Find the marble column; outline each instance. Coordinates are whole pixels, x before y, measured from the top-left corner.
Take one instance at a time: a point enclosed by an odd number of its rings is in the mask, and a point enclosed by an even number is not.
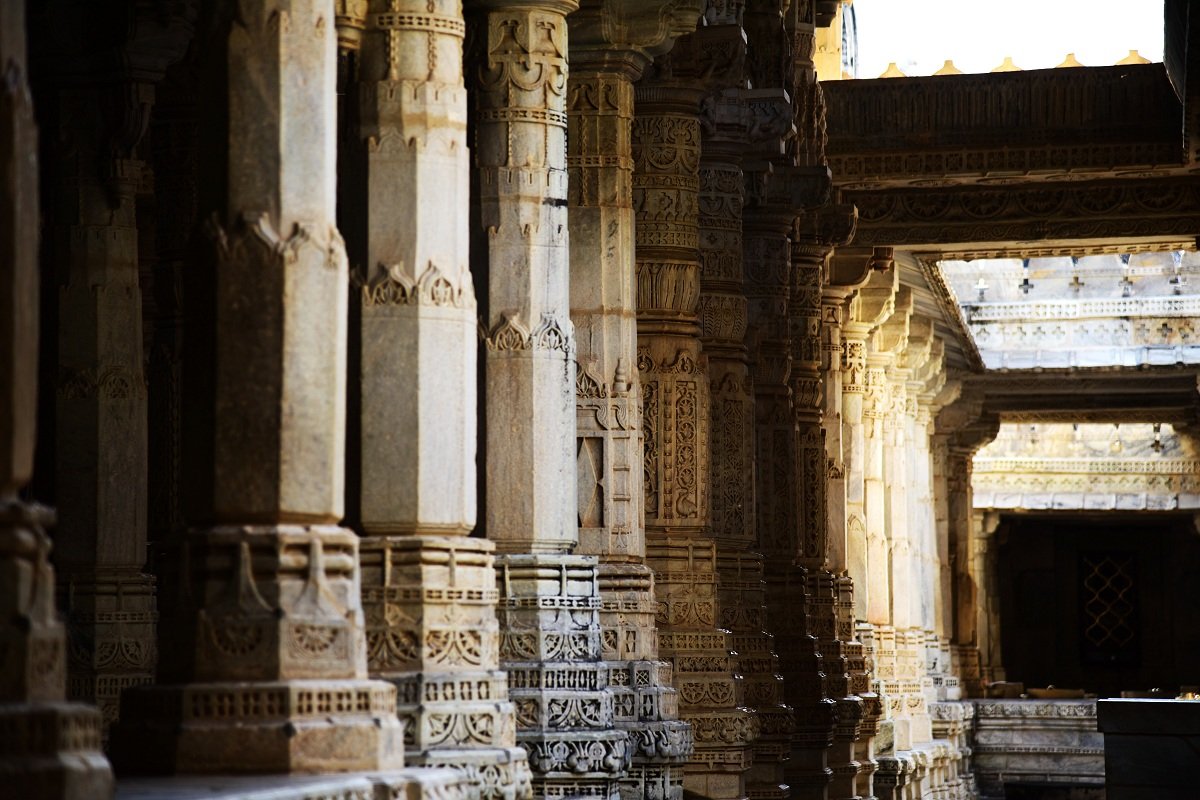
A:
[[[644,490],[648,561],[655,570],[662,655],[672,662],[683,718],[692,723],[696,751],[685,768],[684,789],[712,798],[742,798],[745,794],[745,776],[757,720],[743,705],[743,690],[728,632],[718,627],[716,541],[708,534],[710,478],[710,394],[707,362],[702,355],[698,307],[700,279],[698,228],[701,136],[699,110],[711,76],[722,76],[739,67],[745,40],[737,25],[716,25],[679,39],[670,53],[657,59],[636,86],[636,115],[633,128],[634,181],[633,192],[636,221],[638,368],[642,391]]]
[[[467,100],[463,77],[464,20],[457,0],[373,0],[359,19],[340,17],[341,29],[358,32],[354,150],[362,172],[347,190],[363,217],[350,234],[350,247],[364,256],[355,279],[359,322],[359,494],[356,517],[361,527],[362,594],[370,675],[395,684],[409,764],[464,768],[486,797],[519,797],[527,792],[530,778],[526,755],[516,747],[516,725],[506,675],[499,670],[498,594],[491,541],[468,536],[476,521],[476,301],[468,262],[470,153],[466,137]]]
[[[858,698],[858,702],[843,702],[839,708],[838,725],[829,763],[834,774],[829,796],[836,798],[860,796],[858,785],[867,786],[871,769],[871,742],[879,714],[879,701],[871,686],[871,672],[863,644],[855,633],[855,582],[848,569],[847,468],[850,460],[848,428],[844,421],[844,401],[842,369],[847,343],[843,335],[848,323],[848,298],[877,271],[892,268],[890,254],[882,249],[841,247],[825,261],[826,277],[821,290],[821,364],[823,411],[822,419],[829,470],[826,498],[827,506],[828,568],[834,577],[836,596],[835,628],[836,644],[845,658],[847,694]],[[857,394],[855,411],[861,433],[861,393]],[[855,499],[861,500],[861,477]],[[855,358],[862,359],[861,348]]]
[[[948,556],[946,581],[949,585],[942,603],[946,606],[945,625],[952,639],[951,662],[967,697],[984,697],[984,680],[981,660],[978,612],[981,588],[977,571],[976,526],[971,487],[971,475],[974,455],[978,448],[993,438],[998,430],[999,421],[984,414],[982,393],[960,387],[960,396],[939,410],[935,419],[935,441],[945,452],[946,549]]]
[[[877,691],[883,702],[882,736],[894,736],[895,718],[904,708],[898,682],[897,639],[892,612],[893,589],[888,535],[887,478],[890,472],[886,457],[891,452],[886,440],[892,433],[893,400],[887,375],[906,344],[914,298],[908,288],[896,288],[867,341],[864,405],[864,517],[866,529],[866,581],[869,593],[865,628],[860,627],[860,635],[875,663]],[[904,779],[903,765],[879,760],[875,786]],[[899,285],[894,276],[882,289]]]
[[[660,660],[653,572],[646,564],[640,401],[641,387],[637,371],[632,132],[636,81],[655,56],[669,49],[677,36],[694,31],[703,3],[681,4],[585,0],[570,18],[568,109],[569,220],[571,257],[571,317],[577,331],[576,386],[579,553],[598,556],[603,656],[609,666],[609,690],[614,696],[614,723],[631,736],[632,764],[620,787],[624,798],[658,797],[679,800],[683,790],[683,765],[691,751],[691,727],[678,719],[678,694],[671,684],[670,663]]]
[[[111,741],[114,760],[129,771],[216,773],[347,771],[396,768],[402,764],[403,743],[392,684],[368,680],[358,561],[358,537],[337,524],[343,515],[348,267],[334,219],[334,85],[336,58],[332,9],[315,0],[261,0],[240,4],[240,14],[215,35],[206,78],[227,102],[227,140],[211,141],[213,164],[226,172],[208,228],[206,260],[213,284],[215,342],[210,403],[211,491],[200,527],[190,532],[174,552],[171,580],[177,617],[160,631],[164,657],[156,685],[127,690]]]
[[[756,713],[760,729],[753,745],[753,764],[747,774],[747,793],[756,798],[786,797],[789,793],[784,772],[795,727],[793,712],[783,699],[783,681],[772,635],[766,630],[765,585],[762,553],[755,552],[755,507],[754,398],[746,345],[747,303],[744,289],[742,220],[744,181],[741,165],[743,149],[758,116],[755,106],[767,98],[748,91],[726,90],[705,99],[702,117],[703,136],[700,169],[699,233],[701,294],[698,307],[704,351],[708,357],[711,396],[710,415],[712,454],[710,469],[712,531],[718,545],[718,594],[722,627],[731,631],[744,681],[746,706]]]
[[[572,554],[579,542],[576,458],[575,336],[570,318],[567,143],[568,27],[565,15],[578,9],[577,1],[507,2],[482,0],[469,4],[477,49],[467,62],[474,65],[476,160],[482,230],[486,233],[487,303],[484,317],[486,433],[486,531],[499,553],[501,660],[516,708],[517,740],[529,753],[535,797],[586,795],[615,799],[631,758],[627,733],[614,729],[614,696],[607,689],[607,671],[602,659],[597,558]]]
[[[845,797],[857,774],[858,765],[852,757],[853,741],[857,738],[864,702],[850,691],[845,643],[853,638],[852,631],[839,636],[837,603],[839,598],[837,578],[830,568],[830,531],[827,502],[830,485],[830,463],[826,448],[823,406],[829,378],[823,374],[823,289],[827,282],[827,260],[834,247],[846,244],[852,235],[858,216],[853,206],[827,206],[817,211],[798,216],[793,234],[791,252],[793,283],[789,313],[792,359],[791,386],[798,441],[797,464],[799,500],[796,560],[807,572],[807,589],[812,602],[808,617],[809,632],[817,637],[826,696],[837,703],[836,727],[799,725],[808,741],[808,750],[815,752],[823,741],[828,752],[825,757],[835,784],[830,787],[831,796]]]
[[[83,26],[61,25],[79,10],[72,4],[46,3],[45,22],[73,32],[44,38],[45,116],[53,121],[55,154],[47,171],[47,263],[57,286],[57,373],[54,422],[55,501],[60,511],[55,539],[59,597],[69,631],[68,696],[98,704],[107,727],[117,719],[120,691],[151,681],[155,668],[155,579],[144,570],[147,559],[148,412],[139,274],[138,194],[152,179],[141,145],[155,100],[155,86],[169,65],[183,55],[191,35],[193,12],[182,6],[162,14],[132,10],[128,28],[111,38],[89,37]],[[117,58],[122,68],[97,78],[95,63],[100,58]]]
[[[876,768],[874,739],[884,712],[884,698],[878,693],[874,660],[863,637],[869,638],[870,629],[867,623],[867,598],[874,589],[867,579],[867,539],[864,504],[866,451],[864,416],[867,370],[866,347],[871,333],[892,311],[898,276],[890,249],[874,248],[871,257],[872,271],[864,283],[853,292],[844,309],[842,360],[840,375],[842,386],[842,414],[841,419],[846,498],[846,558],[844,565],[848,578],[855,583],[852,610],[856,642],[851,644],[851,681],[857,685],[856,692],[863,700],[863,713],[852,755],[860,765],[851,796],[869,797],[873,795],[873,776]],[[852,667],[857,658],[861,658],[861,675]],[[841,250],[832,263],[836,266],[843,256]]]
[[[101,714],[93,707],[66,702],[67,652],[66,633],[56,611],[54,571],[49,562],[50,541],[44,528],[54,520],[52,511],[20,497],[33,472],[37,401],[38,285],[38,140],[27,76],[25,2],[0,4],[0,65],[7,79],[0,86],[0,192],[6,200],[0,208],[0,351],[0,602],[4,623],[0,630],[0,765],[6,791],[16,797],[52,800],[104,800],[114,791],[111,768],[101,752]]]

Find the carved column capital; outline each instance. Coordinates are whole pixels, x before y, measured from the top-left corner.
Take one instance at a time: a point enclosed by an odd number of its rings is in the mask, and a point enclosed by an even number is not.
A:
[[[671,50],[677,38],[694,32],[704,10],[704,0],[580,0],[578,9],[569,17],[571,66],[574,73],[580,70],[621,70],[635,82],[654,58]]]

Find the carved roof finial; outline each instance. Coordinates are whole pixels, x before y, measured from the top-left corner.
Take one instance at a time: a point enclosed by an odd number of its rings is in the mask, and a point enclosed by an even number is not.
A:
[[[1067,54],[1066,58],[1060,64],[1056,65],[1056,68],[1084,67],[1085,65],[1078,60],[1075,53],[1072,52]]]
[[[1005,56],[1003,62],[998,66],[992,69],[991,72],[1001,72],[1022,71],[1020,67],[1015,64],[1011,56]]]
[[[1126,57],[1116,62],[1116,65],[1141,64],[1148,64],[1152,62],[1143,56],[1135,49],[1131,49]]]
[[[963,74],[963,71],[956,67],[951,59],[946,59],[942,67],[932,74],[937,75],[948,75]]]
[[[908,77],[900,70],[895,62],[889,62],[887,69],[878,77],[883,78],[891,78]]]

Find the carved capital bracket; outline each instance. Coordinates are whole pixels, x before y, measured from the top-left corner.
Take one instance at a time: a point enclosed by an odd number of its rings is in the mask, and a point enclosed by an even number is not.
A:
[[[573,70],[615,70],[624,72],[635,82],[654,58],[670,51],[678,38],[694,32],[704,10],[704,0],[581,0],[579,9],[570,16],[570,57]]]

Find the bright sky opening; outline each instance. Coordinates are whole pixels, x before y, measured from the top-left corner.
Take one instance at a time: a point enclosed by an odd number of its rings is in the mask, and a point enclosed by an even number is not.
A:
[[[1071,52],[1086,66],[1110,66],[1135,50],[1151,61],[1162,61],[1164,20],[1162,0],[1007,0],[995,3],[982,0],[854,0],[858,31],[858,79],[876,78],[894,61],[907,76],[932,75],[949,58],[963,73],[989,72],[1010,55],[1017,66],[1024,70],[1056,67]]]

